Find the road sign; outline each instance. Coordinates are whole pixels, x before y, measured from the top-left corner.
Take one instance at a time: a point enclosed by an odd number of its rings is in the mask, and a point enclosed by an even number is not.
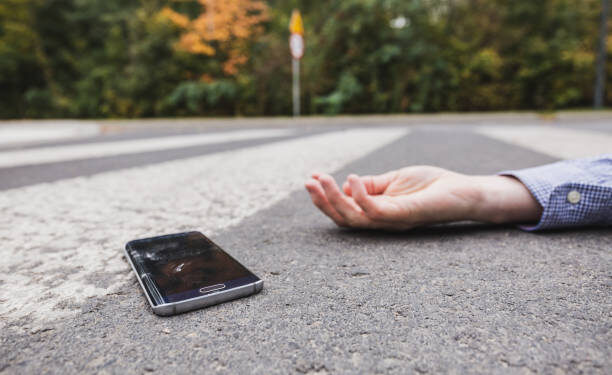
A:
[[[296,9],[294,9],[291,17],[289,29],[292,34],[297,34],[302,35],[304,34],[304,30],[302,18],[300,12]]]
[[[293,58],[298,60],[302,58],[303,57],[304,49],[304,42],[303,37],[299,34],[294,34],[296,33],[290,35],[290,50]]]

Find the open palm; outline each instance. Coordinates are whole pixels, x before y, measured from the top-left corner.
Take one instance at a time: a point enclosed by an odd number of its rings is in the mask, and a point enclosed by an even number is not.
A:
[[[460,220],[506,221],[510,216],[496,217],[494,206],[498,203],[502,204],[511,203],[515,200],[529,200],[528,204],[534,204],[533,200],[519,182],[507,177],[493,176],[468,176],[436,167],[426,166],[413,166],[375,176],[363,176],[349,175],[343,186],[344,194],[331,176],[324,174],[315,174],[305,184],[314,204],[338,225],[344,227],[399,229],[408,229],[416,226]],[[490,192],[499,199],[497,203],[487,197],[492,196],[482,191]],[[487,202],[487,208],[481,203]],[[533,212],[527,212],[531,217]]]

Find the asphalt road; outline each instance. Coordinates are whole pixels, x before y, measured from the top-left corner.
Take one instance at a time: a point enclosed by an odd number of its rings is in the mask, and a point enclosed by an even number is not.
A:
[[[213,124],[191,120],[173,128],[172,122],[112,124],[113,133],[14,143],[0,145],[0,363],[0,374],[76,373],[311,373],[609,373],[612,363],[612,238],[609,227],[529,233],[510,226],[458,223],[397,233],[338,229],[312,207],[302,184],[310,171],[326,171],[343,180],[349,173],[368,174],[415,164],[432,164],[464,172],[484,174],[612,151],[612,117],[586,116],[555,120],[494,115],[415,120],[401,117],[289,120],[217,121]],[[121,252],[125,242],[132,239],[189,230],[203,231],[266,282],[259,295],[172,317],[154,316]]]

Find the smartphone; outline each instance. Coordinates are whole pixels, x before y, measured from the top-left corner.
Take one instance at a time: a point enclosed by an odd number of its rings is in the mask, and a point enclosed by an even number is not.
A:
[[[125,248],[126,256],[134,271],[155,314],[168,316],[216,304],[257,293],[263,289],[263,281],[200,232],[194,231],[135,240],[128,242]]]

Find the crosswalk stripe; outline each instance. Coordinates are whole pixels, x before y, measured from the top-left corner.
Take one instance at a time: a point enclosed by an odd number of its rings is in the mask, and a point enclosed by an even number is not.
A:
[[[331,172],[407,134],[407,130],[396,128],[376,128],[333,132],[198,157],[70,179],[0,192],[0,260],[0,322],[27,317],[35,322],[72,315],[86,298],[111,293],[127,281],[134,281],[129,268],[122,259],[121,250],[127,241],[135,238],[189,230],[200,230],[210,235],[221,229],[238,223],[245,218],[287,197],[291,192],[303,188],[304,179],[314,170]]]
[[[42,122],[38,121],[15,121],[15,124],[0,126],[0,146],[6,146],[21,145],[42,142],[81,138],[94,136],[100,134],[100,126],[89,121],[61,120],[49,120]]]
[[[46,147],[12,151],[0,152],[0,168],[15,167],[29,165],[37,165],[51,163],[119,155],[124,155],[152,151],[157,151],[218,143],[265,138],[281,137],[293,134],[296,131],[289,129],[256,129],[254,130],[172,136],[144,139],[82,144],[65,146]]]
[[[476,132],[500,141],[523,147],[558,158],[567,159],[595,156],[606,153],[612,153],[612,135],[597,131],[562,128],[551,126],[502,126],[494,125],[476,128]]]

